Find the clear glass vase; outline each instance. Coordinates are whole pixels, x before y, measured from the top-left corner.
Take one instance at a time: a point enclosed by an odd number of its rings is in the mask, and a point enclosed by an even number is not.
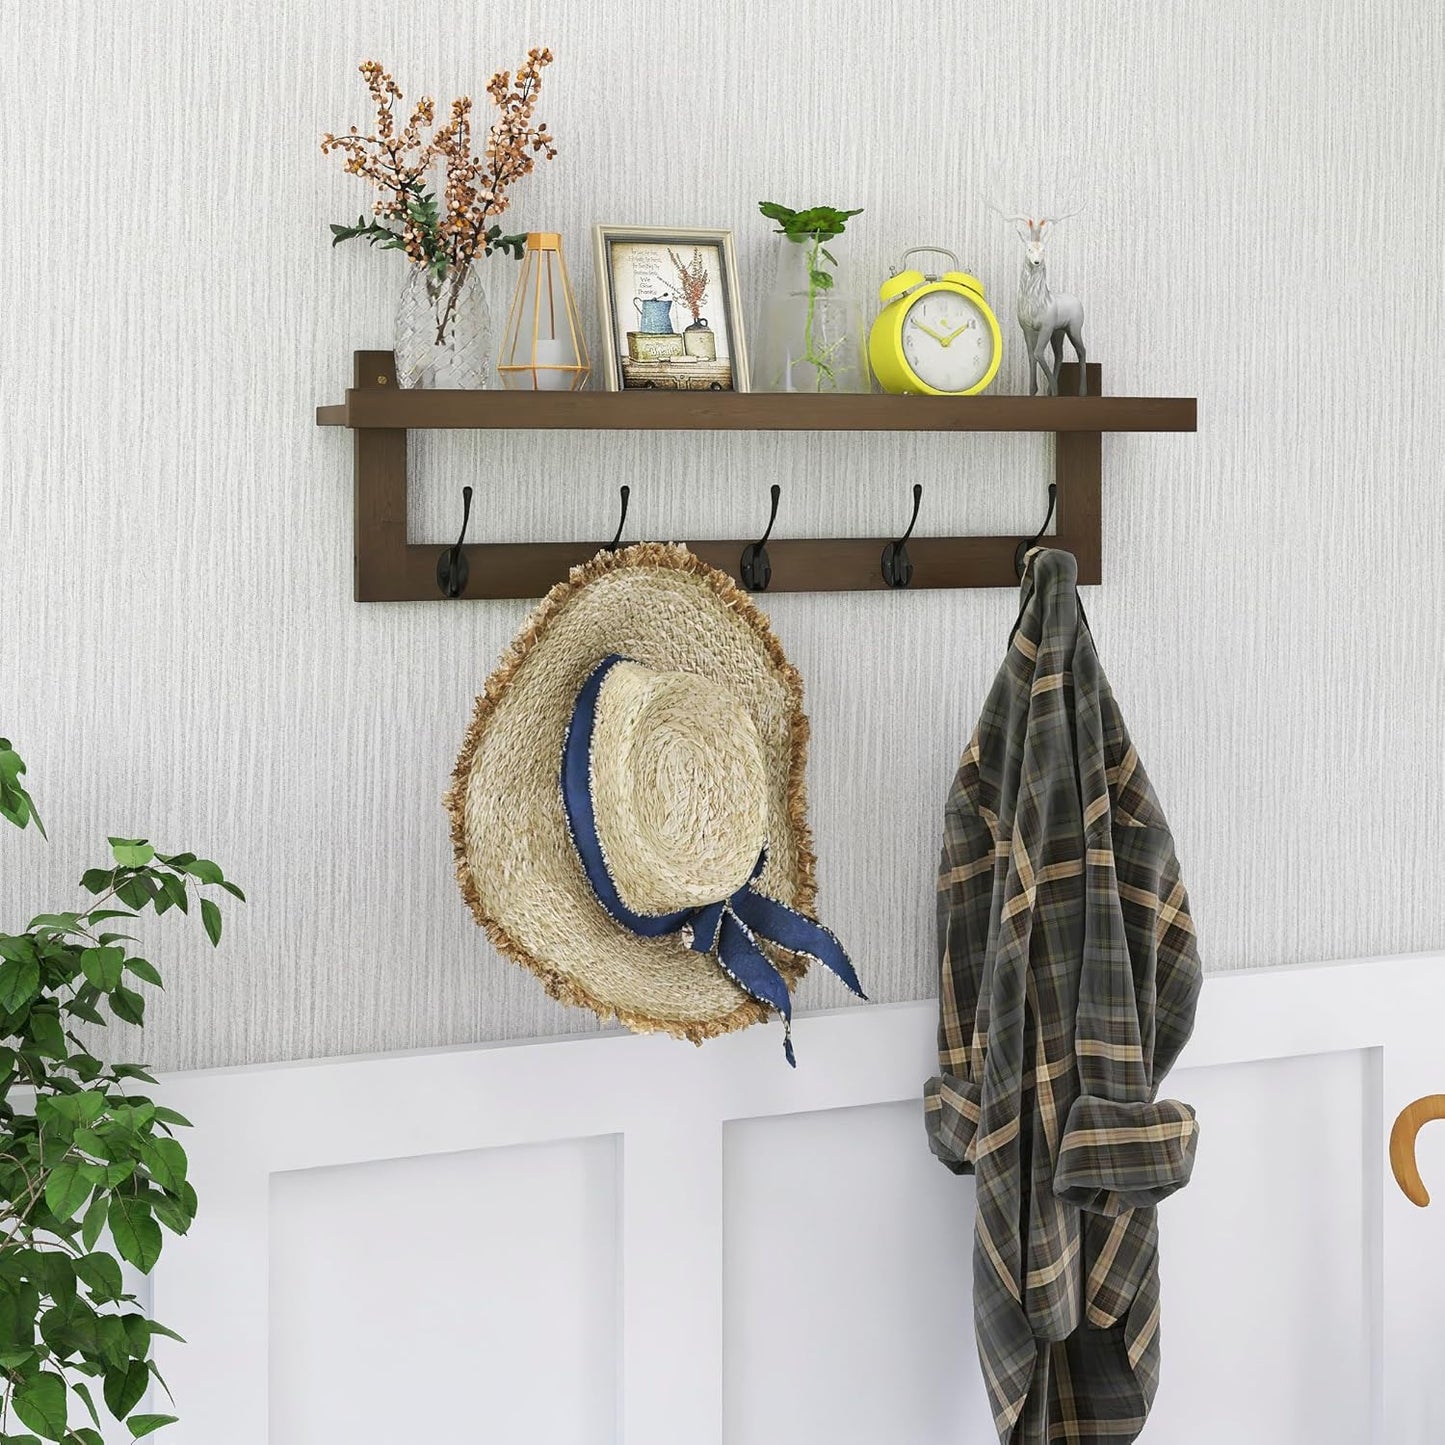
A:
[[[395,354],[398,383],[403,387],[485,389],[491,378],[490,314],[479,274],[475,267],[453,268],[440,279],[424,265],[413,266],[399,300],[395,332]]]
[[[759,390],[781,392],[866,392],[869,388],[862,307],[842,271],[821,254],[825,246],[836,258],[840,242],[778,237],[773,286],[762,317],[754,381]]]

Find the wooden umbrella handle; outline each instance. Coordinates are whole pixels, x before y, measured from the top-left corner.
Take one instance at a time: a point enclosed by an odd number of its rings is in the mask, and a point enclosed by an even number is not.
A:
[[[1400,1112],[1392,1128],[1389,1149],[1391,1165],[1395,1180],[1406,1197],[1419,1207],[1426,1207],[1431,1200],[1420,1174],[1416,1158],[1416,1137],[1422,1125],[1433,1120],[1445,1119],[1445,1093],[1421,1097],[1408,1105]]]

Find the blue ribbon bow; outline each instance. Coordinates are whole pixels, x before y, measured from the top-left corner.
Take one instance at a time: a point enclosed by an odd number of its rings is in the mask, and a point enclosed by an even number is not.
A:
[[[624,657],[612,653],[597,666],[579,692],[567,732],[560,777],[561,792],[573,842],[589,882],[600,903],[614,920],[640,937],[658,937],[679,932],[693,952],[715,955],[718,965],[746,994],[777,1012],[785,1022],[784,1049],[789,1065],[797,1067],[791,1039],[791,1000],[786,981],[758,945],[760,938],[792,953],[809,956],[831,971],[859,998],[867,998],[840,940],[822,925],[752,887],[768,860],[766,843],[747,882],[726,899],[661,915],[637,913],[625,905],[607,868],[597,829],[591,789],[590,760],[597,702],[607,674]]]

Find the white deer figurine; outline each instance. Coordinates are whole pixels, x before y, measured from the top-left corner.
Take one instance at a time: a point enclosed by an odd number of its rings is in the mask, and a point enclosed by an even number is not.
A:
[[[1016,226],[1025,247],[1025,258],[1020,277],[1017,314],[1026,343],[1030,372],[1030,396],[1038,393],[1038,369],[1044,370],[1048,395],[1057,395],[1064,337],[1068,337],[1078,362],[1080,396],[1087,394],[1086,353],[1082,335],[1083,306],[1072,294],[1050,291],[1047,281],[1044,250],[1049,230],[1060,221],[1078,214],[1077,210],[1056,217],[1044,216],[1036,219],[1022,215],[1007,215],[997,206],[992,207]],[[1051,346],[1054,359],[1050,367],[1048,351]]]

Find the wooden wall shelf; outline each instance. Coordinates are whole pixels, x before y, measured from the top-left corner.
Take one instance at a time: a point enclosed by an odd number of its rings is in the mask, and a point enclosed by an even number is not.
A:
[[[1102,435],[1105,431],[1195,431],[1195,399],[1103,397],[1100,367],[1088,365],[1089,396],[936,398],[859,395],[751,394],[658,391],[555,393],[400,389],[391,352],[356,352],[355,383],[342,404],[317,407],[317,425],[352,428],[355,459],[355,594],[358,601],[442,600],[436,571],[443,544],[413,544],[407,538],[407,431],[411,429],[763,430],[776,431],[1031,431],[1056,433],[1057,531],[1051,543],[1075,553],[1083,585],[1100,582]],[[469,577],[461,599],[540,597],[573,566],[588,560],[608,539],[587,542],[466,544]],[[786,539],[769,540],[773,591],[887,590],[879,563],[888,539]],[[910,538],[907,548],[915,566],[910,589],[1014,586],[1014,552],[1022,537]],[[737,578],[741,553],[751,539],[687,543],[703,559]],[[1060,389],[1069,393],[1077,384],[1077,369],[1066,363]]]

